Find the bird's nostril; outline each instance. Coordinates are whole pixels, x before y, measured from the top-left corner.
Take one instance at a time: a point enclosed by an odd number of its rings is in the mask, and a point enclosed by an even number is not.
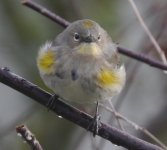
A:
[[[89,36],[84,37],[83,41],[84,39],[84,42],[90,43],[95,41],[95,38],[91,35],[87,35]]]
[[[91,36],[88,36],[85,38],[85,42],[89,42],[87,43],[92,42],[92,37]]]

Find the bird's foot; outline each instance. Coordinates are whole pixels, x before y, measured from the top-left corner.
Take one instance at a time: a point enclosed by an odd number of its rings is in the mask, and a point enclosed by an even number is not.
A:
[[[55,108],[56,100],[60,97],[58,95],[54,94],[48,101],[46,105],[49,112],[50,109],[54,109]]]
[[[93,133],[93,137],[95,137],[98,133],[100,125],[101,127],[100,119],[101,117],[98,113],[98,109],[99,105],[97,101],[95,116],[94,114],[94,116],[87,129],[89,129],[87,130],[91,129]]]

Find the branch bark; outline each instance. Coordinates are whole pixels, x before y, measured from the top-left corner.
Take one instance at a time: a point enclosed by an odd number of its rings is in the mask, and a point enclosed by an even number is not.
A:
[[[33,150],[43,150],[43,149],[39,142],[29,129],[24,125],[20,125],[16,127],[16,131],[18,134],[19,135],[23,138],[23,140],[27,142],[28,144],[32,149]]]
[[[52,95],[39,88],[38,86],[15,74],[10,71],[6,68],[0,68],[0,82],[14,89],[38,102],[46,107],[46,105],[48,101],[51,97]],[[163,150],[163,149],[157,146],[142,140],[135,137],[108,125],[103,123],[102,122],[100,127],[98,135],[103,138],[119,146],[125,147],[125,148],[133,150]],[[60,102],[61,97],[58,97],[55,104],[55,107],[50,109],[53,111],[59,116],[61,116],[66,119],[74,123],[87,130],[87,129],[92,132],[92,129],[88,128],[88,127],[92,121],[93,118],[89,115],[73,107],[68,105],[61,101]]]

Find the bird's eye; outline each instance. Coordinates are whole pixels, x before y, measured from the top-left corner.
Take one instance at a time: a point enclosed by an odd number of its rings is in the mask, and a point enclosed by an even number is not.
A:
[[[75,41],[79,41],[80,37],[81,36],[77,33],[74,34],[74,39]]]
[[[98,40],[99,42],[101,40],[101,36],[99,34],[97,38]]]

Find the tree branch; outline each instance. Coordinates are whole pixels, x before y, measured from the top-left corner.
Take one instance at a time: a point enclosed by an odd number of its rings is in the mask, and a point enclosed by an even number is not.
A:
[[[132,58],[149,65],[156,68],[164,70],[167,70],[167,65],[164,64],[159,61],[154,60],[154,59],[149,57],[146,55],[141,53],[137,53],[124,48],[118,46],[118,52],[124,55]],[[61,26],[65,28],[71,23],[65,20],[65,19],[50,11],[36,3],[30,0],[23,0],[22,3],[24,5],[30,8],[47,17],[53,21],[57,23]]]
[[[131,5],[135,13],[137,18],[139,21],[145,32],[148,36],[150,40],[154,46],[156,51],[160,57],[160,58],[164,64],[167,64],[166,56],[165,56],[164,52],[159,45],[154,37],[145,23],[136,5],[134,1],[135,0],[129,0],[129,2]]]
[[[159,61],[158,61],[147,56],[146,54],[133,52],[134,51],[130,50],[120,47],[116,48],[118,49],[118,52],[124,55],[132,58],[144,63],[156,68],[164,70],[167,70],[167,65],[164,64]]]
[[[16,131],[18,134],[19,135],[23,138],[23,140],[27,142],[30,146],[32,149],[33,150],[43,150],[43,149],[39,142],[29,129],[24,125],[20,125],[16,127]]]
[[[0,71],[0,82],[20,92],[36,101],[45,106],[52,95],[39,88],[37,85],[35,85],[21,77],[11,72],[6,68],[1,68]],[[101,123],[101,126],[100,126],[98,135],[107,140],[117,145],[122,146],[128,149],[139,150],[162,150],[162,148],[137,138],[108,125]],[[78,125],[83,128],[92,132],[92,129],[87,129],[90,124],[93,118],[87,114],[73,107],[68,105],[58,99],[62,98],[58,97],[55,103],[55,107],[50,109],[53,111],[59,116],[61,116],[66,119]]]

